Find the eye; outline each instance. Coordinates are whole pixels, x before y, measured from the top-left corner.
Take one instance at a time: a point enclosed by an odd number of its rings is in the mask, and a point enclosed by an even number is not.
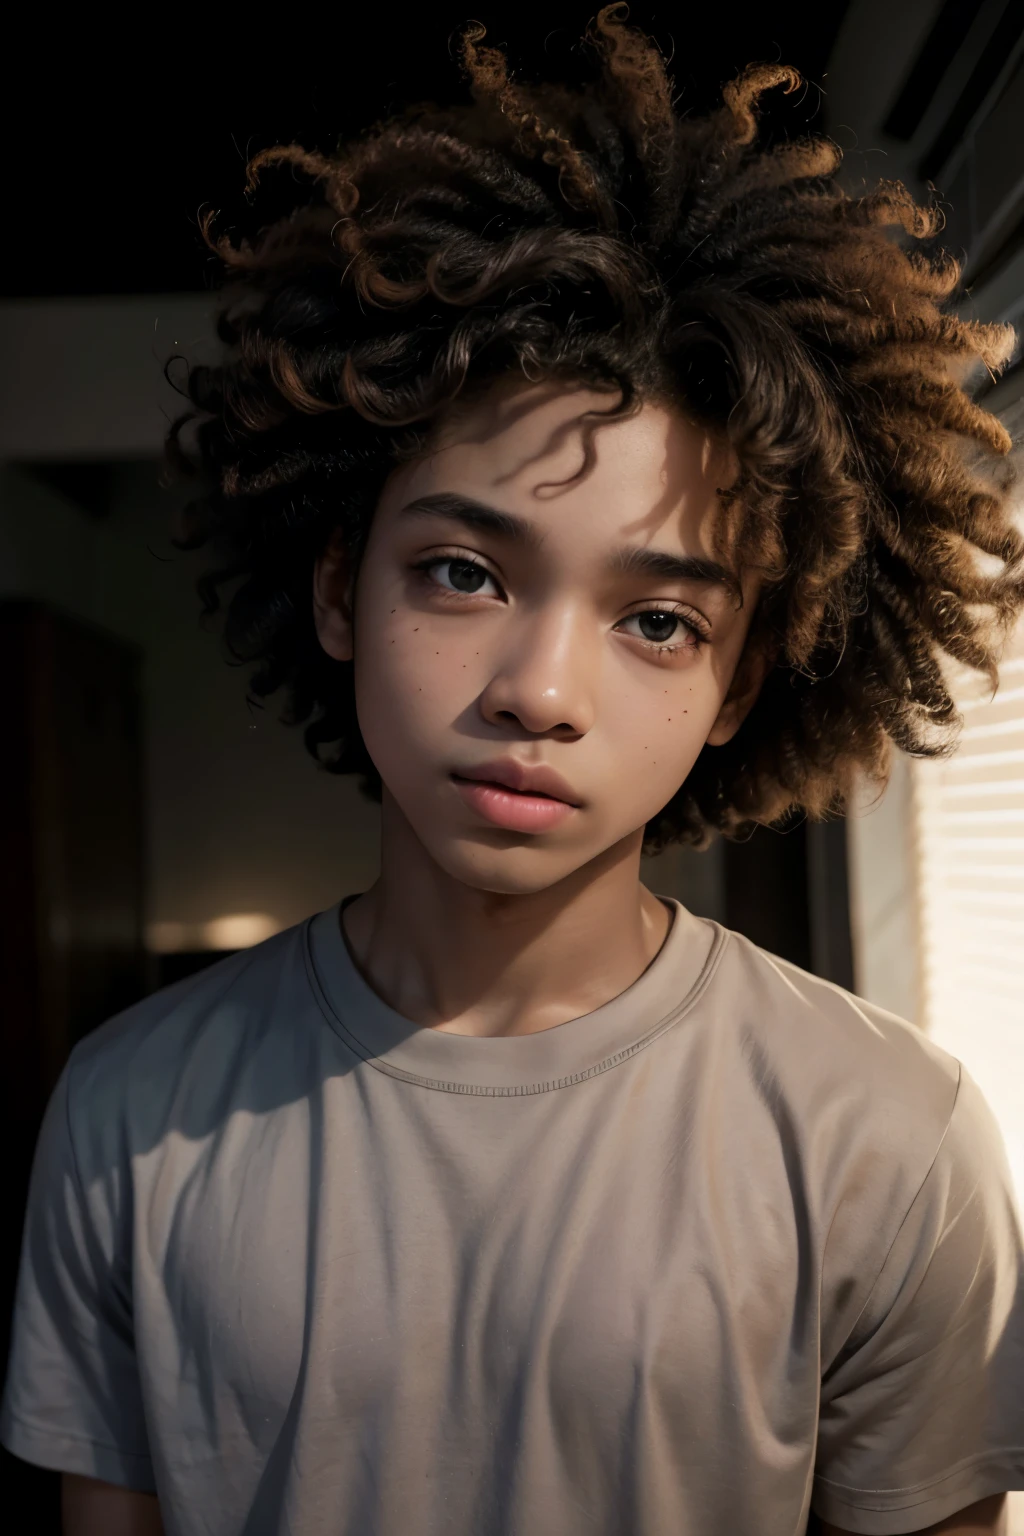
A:
[[[707,639],[707,634],[695,618],[669,609],[658,608],[639,611],[628,616],[622,621],[623,625],[635,623],[639,631],[626,631],[632,633],[650,648],[663,651],[674,651],[683,648],[696,648]]]
[[[641,637],[651,642],[665,642],[674,638],[680,623],[679,616],[673,613],[654,610],[649,610],[630,616],[637,621]]]
[[[460,556],[436,556],[416,564],[415,569],[421,572],[426,579],[445,593],[461,596],[471,596],[479,594],[487,581],[494,582],[494,578],[484,567],[474,560]]]

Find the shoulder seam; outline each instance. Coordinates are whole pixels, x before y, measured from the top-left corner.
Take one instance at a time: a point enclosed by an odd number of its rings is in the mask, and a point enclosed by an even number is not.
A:
[[[919,1184],[915,1190],[896,1228],[865,1296],[864,1302],[841,1348],[836,1355],[837,1360],[849,1344],[849,1340],[854,1336],[868,1306],[894,1247],[933,1171],[941,1150],[947,1137],[959,1097],[963,1076],[963,1067],[958,1058],[957,1063],[957,1082],[947,1119],[928,1166]]]

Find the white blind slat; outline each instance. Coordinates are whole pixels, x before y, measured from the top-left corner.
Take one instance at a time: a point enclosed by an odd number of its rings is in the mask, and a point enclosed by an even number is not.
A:
[[[986,681],[964,671],[953,674],[950,687],[966,721],[956,754],[948,759],[916,764],[918,878],[926,1023],[930,1033],[958,1055],[976,1047],[978,1021],[1018,1021],[1020,1048],[1024,1053],[1024,625],[1007,648],[1000,669],[1000,686],[994,695]]]

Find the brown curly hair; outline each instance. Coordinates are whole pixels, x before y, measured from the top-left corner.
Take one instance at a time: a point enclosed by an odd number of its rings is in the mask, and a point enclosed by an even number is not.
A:
[[[221,562],[200,586],[210,613],[228,583],[225,636],[234,657],[259,663],[250,687],[258,699],[283,688],[309,747],[333,771],[362,773],[365,792],[379,799],[381,784],[359,734],[350,664],[329,661],[316,640],[311,609],[311,565],[338,529],[358,562],[383,480],[398,461],[421,450],[445,407],[500,376],[552,377],[617,391],[622,412],[653,398],[673,401],[729,439],[741,472],[723,500],[723,527],[739,560],[765,577],[754,630],[775,659],[755,707],[728,746],[705,747],[680,790],[645,829],[645,852],[775,820],[797,807],[815,815],[841,808],[857,769],[884,781],[892,743],[915,756],[949,751],[959,720],[942,672],[943,654],[993,677],[999,640],[1024,603],[1024,540],[1009,515],[1010,441],[1003,426],[964,392],[975,370],[997,371],[1012,350],[1013,331],[956,317],[957,263],[936,244],[942,217],[892,181],[852,197],[838,185],[839,150],[823,137],[759,146],[757,112],[763,92],[801,83],[791,68],[755,64],[724,89],[722,107],[702,119],[677,117],[661,53],[609,4],[587,33],[600,65],[588,87],[520,84],[476,23],[461,38],[471,102],[450,108],[416,104],[328,156],[293,145],[262,152],[248,167],[250,189],[272,165],[292,176],[294,208],[250,241],[211,240],[232,274],[221,330],[231,349],[224,365],[190,372],[196,462],[209,488],[189,509],[186,542],[213,540]]]

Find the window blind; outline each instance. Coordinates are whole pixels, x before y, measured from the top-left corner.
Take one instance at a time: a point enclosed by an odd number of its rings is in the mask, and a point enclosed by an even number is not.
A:
[[[922,1023],[930,1036],[961,1059],[982,1088],[1000,1122],[1020,1197],[1024,1200],[1024,628],[1020,627],[1005,651],[994,697],[985,681],[965,672],[954,675],[953,690],[965,722],[957,753],[947,761],[915,763],[915,834],[919,898]]]

